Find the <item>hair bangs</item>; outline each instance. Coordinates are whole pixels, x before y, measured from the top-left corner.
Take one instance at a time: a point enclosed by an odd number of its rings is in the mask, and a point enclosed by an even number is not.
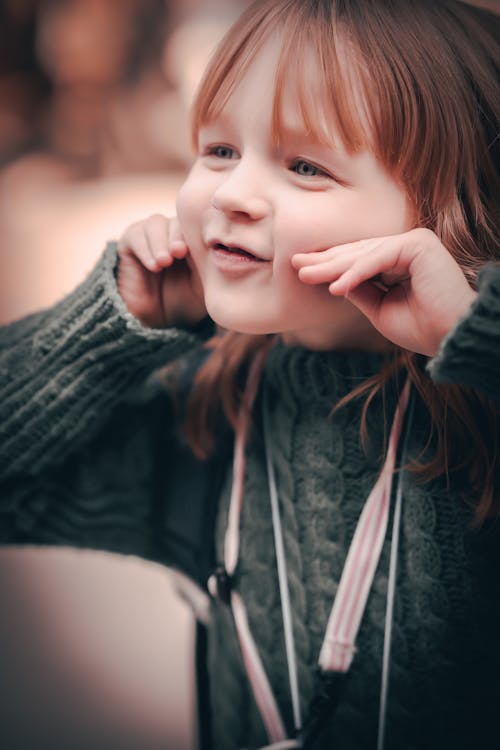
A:
[[[218,46],[206,70],[197,92],[192,111],[192,141],[196,150],[199,129],[219,116],[232,93],[264,44],[274,34],[281,38],[282,46],[275,78],[275,93],[272,117],[272,137],[278,145],[286,127],[284,112],[284,91],[292,93],[305,131],[321,143],[331,146],[339,136],[345,148],[351,153],[370,146],[372,141],[369,108],[366,103],[370,87],[359,61],[360,56],[348,38],[346,30],[330,16],[326,24],[319,4],[306,2],[297,4],[291,0],[278,3],[272,1],[252,5],[242,16]],[[344,64],[347,55],[349,59],[349,65]]]
[[[332,22],[325,24],[318,14],[312,15],[305,4],[302,14],[287,18],[282,33],[283,43],[277,70],[272,120],[272,136],[278,145],[286,128],[284,98],[286,92],[292,96],[306,133],[322,144],[333,147],[339,139],[350,154],[371,146],[372,142],[369,110],[366,104],[366,90],[358,64],[358,56],[350,44],[341,26]],[[349,55],[349,65],[345,64],[345,55]]]
[[[283,19],[286,15],[286,4],[276,4],[272,2],[265,2],[251,6],[241,16],[217,47],[206,69],[198,88],[192,111],[191,132],[193,147],[197,150],[199,129],[218,117],[235,88],[268,38],[282,26]]]

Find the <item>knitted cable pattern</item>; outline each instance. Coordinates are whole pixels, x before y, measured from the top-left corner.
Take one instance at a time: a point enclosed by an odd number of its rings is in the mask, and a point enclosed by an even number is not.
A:
[[[380,366],[380,356],[352,353],[314,353],[278,346],[271,352],[264,374],[271,396],[270,428],[285,537],[302,706],[305,711],[311,696],[315,668],[329,612],[359,515],[381,465],[385,421],[390,423],[395,405],[389,395],[385,420],[381,400],[374,403],[369,425],[372,442],[367,456],[359,441],[360,404],[354,403],[328,421],[328,414],[335,401]],[[390,678],[387,749],[445,748],[451,737],[459,748],[467,736],[456,706],[466,707],[468,658],[464,658],[466,625],[475,619],[473,587],[463,563],[470,513],[460,501],[460,483],[436,481],[430,486],[418,485],[408,477],[405,493]],[[241,552],[236,584],[246,604],[251,629],[289,731],[293,728],[283,638],[269,500],[262,443],[258,423],[247,451],[247,471],[241,526]],[[390,542],[390,531],[385,543],[358,637],[357,651],[340,705],[316,749],[362,750],[374,747],[377,730]],[[226,748],[257,747],[266,743],[266,736],[244,677],[232,621],[224,605],[215,605],[214,630],[218,632],[211,653],[213,710],[217,720],[216,746]],[[410,450],[418,452],[428,428],[425,410],[419,408]],[[219,553],[225,531],[229,491],[226,487],[218,529]]]
[[[178,357],[200,343],[198,338],[177,329],[152,329],[143,327],[128,311],[117,289],[115,275],[117,260],[117,243],[111,243],[86,280],[69,295],[52,308],[0,329],[0,480],[25,473],[35,475],[59,462],[69,453],[98,433],[113,406],[142,381],[155,368]]]

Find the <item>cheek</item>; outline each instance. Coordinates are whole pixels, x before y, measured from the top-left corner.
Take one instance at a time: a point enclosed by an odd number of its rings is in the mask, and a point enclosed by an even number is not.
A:
[[[177,215],[183,231],[191,232],[191,224],[199,228],[201,224],[206,211],[212,209],[212,202],[214,193],[218,185],[218,174],[208,171],[198,164],[195,164],[188,175],[178,192],[176,205],[177,207]]]
[[[199,179],[189,175],[178,192],[176,202],[176,212],[182,234],[187,245],[192,259],[203,285],[206,255],[203,243],[202,226],[202,220],[206,207],[207,202],[204,188]]]
[[[410,229],[413,224],[409,201],[403,192],[395,189],[391,191],[381,190],[368,193],[341,191],[325,196],[324,200],[313,194],[310,201],[303,199],[300,204],[295,206],[290,201],[275,225],[275,241],[290,258],[295,252],[307,252],[323,250],[333,246],[379,236],[401,233]]]
[[[304,248],[311,249],[308,243],[310,237],[304,236],[301,243],[301,238],[294,238],[295,247],[291,249],[291,245],[285,252],[276,254],[273,265],[273,276],[274,280],[273,299],[277,307],[288,317],[292,327],[299,327],[307,320],[311,320],[315,323],[321,322],[321,315],[327,314],[335,300],[329,293],[327,284],[309,285],[300,281],[297,271],[291,264],[291,258],[294,253]]]
[[[181,187],[177,195],[176,206],[177,216],[183,233],[186,239],[188,239],[187,234],[189,234],[192,227],[195,223],[200,210],[200,202],[201,198],[199,186],[199,180],[194,179],[190,174]]]
[[[274,231],[274,245],[280,257],[286,256],[289,262],[295,253],[326,249],[337,241],[336,239],[341,231],[340,221],[335,217],[337,212],[330,206],[326,209],[320,208],[314,204],[309,208],[307,200],[294,208],[292,203],[288,204],[285,211],[275,218]]]
[[[360,220],[361,209],[358,198],[353,193],[339,192],[322,195],[315,193],[310,193],[301,196],[300,203],[288,202],[282,214],[276,217],[275,228],[275,240],[277,245],[281,247],[283,254],[287,253],[289,260],[295,253],[325,250],[332,246],[361,239],[360,232],[363,228],[363,219]]]

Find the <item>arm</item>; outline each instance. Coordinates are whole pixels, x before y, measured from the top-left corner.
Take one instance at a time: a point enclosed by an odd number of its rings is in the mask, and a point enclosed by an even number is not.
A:
[[[128,310],[118,291],[116,283],[117,249],[115,244],[110,244],[89,277],[72,293],[52,308],[9,325],[0,330],[0,481],[23,475],[36,475],[62,462],[67,455],[96,435],[116,404],[155,368],[175,359],[199,343],[200,339],[192,333],[175,328],[160,329],[143,326]]]
[[[3,544],[69,545],[138,555],[150,559],[166,561],[170,558],[170,540],[161,537],[162,524],[158,515],[169,487],[168,468],[176,459],[175,415],[166,392],[145,379],[153,370],[200,346],[202,334],[209,332],[210,321],[205,320],[190,332],[177,327],[149,328],[132,315],[119,292],[115,276],[118,263],[117,246],[111,243],[87,279],[71,294],[55,306],[0,329],[0,539]]]
[[[437,353],[428,363],[428,370],[431,376],[436,382],[451,383],[458,383],[470,386],[496,401],[500,403],[500,265],[489,264],[480,271],[478,282],[478,296],[471,306],[467,314],[461,318],[455,326],[443,340]]]

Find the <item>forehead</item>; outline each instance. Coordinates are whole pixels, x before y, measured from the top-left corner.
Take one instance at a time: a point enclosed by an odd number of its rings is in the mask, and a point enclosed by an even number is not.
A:
[[[252,108],[269,107],[273,140],[279,143],[284,137],[294,133],[301,134],[326,145],[342,145],[351,153],[369,145],[369,130],[362,90],[351,71],[353,62],[347,47],[340,36],[334,50],[330,48],[327,60],[321,44],[316,44],[304,33],[288,34],[286,30],[269,33],[266,38],[245,51],[241,50],[239,59],[227,68],[219,84],[198,114],[198,127],[224,116],[228,110],[245,108],[251,117]]]

